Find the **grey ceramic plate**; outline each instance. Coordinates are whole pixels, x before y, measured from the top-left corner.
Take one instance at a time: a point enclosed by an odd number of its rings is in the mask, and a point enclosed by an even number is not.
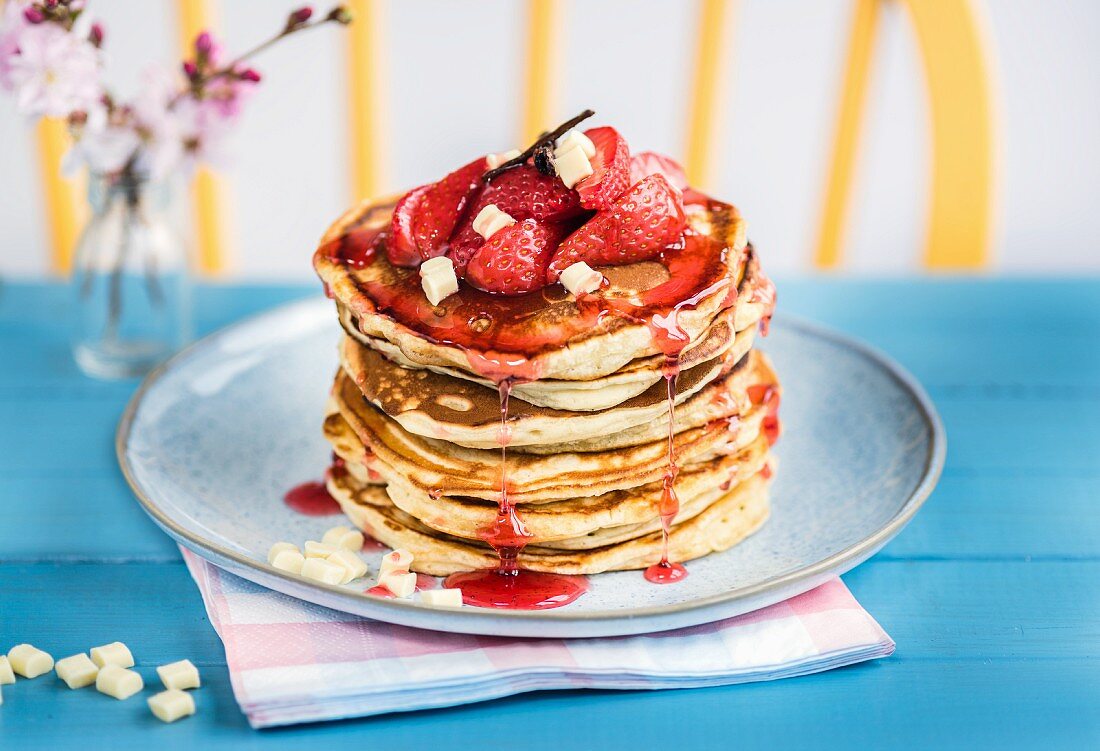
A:
[[[878,353],[841,335],[790,319],[777,318],[762,345],[772,357],[785,388],[781,414],[785,431],[777,449],[781,464],[773,488],[771,518],[759,532],[731,550],[688,563],[690,576],[675,585],[651,585],[636,571],[590,576],[590,591],[569,606],[545,611],[448,610],[364,595],[364,582],[337,588],[303,580],[267,566],[265,553],[274,541],[317,539],[342,517],[306,517],[287,509],[280,499],[289,487],[317,477],[328,463],[329,451],[319,427],[336,362],[335,345],[340,334],[329,302],[318,299],[292,304],[237,324],[203,339],[151,374],[130,403],[119,428],[117,446],[121,465],[142,506],[169,535],[201,556],[234,573],[275,590],[334,609],[394,623],[444,631],[515,636],[586,637],[652,632],[700,624],[747,612],[804,592],[866,560],[902,529],[931,491],[942,468],[946,442],[940,420],[924,391],[908,374]]]

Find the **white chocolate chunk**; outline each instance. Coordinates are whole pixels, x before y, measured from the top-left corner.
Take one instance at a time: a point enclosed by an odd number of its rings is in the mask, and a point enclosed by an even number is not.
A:
[[[91,659],[98,667],[102,668],[106,665],[111,664],[126,668],[134,667],[135,662],[130,650],[122,642],[115,642],[105,645],[95,647],[90,650]]]
[[[567,188],[572,188],[581,180],[593,174],[593,169],[587,155],[581,147],[576,145],[571,148],[555,155],[552,161],[556,172]]]
[[[322,558],[307,558],[301,570],[301,576],[324,583],[333,585],[342,583],[345,571],[343,567]]]
[[[54,660],[49,654],[29,644],[19,644],[9,650],[7,657],[11,667],[15,673],[29,679],[37,677],[52,670],[54,666]]]
[[[166,723],[171,723],[183,717],[195,714],[195,706],[193,697],[189,694],[177,689],[170,689],[154,695],[147,700],[149,708],[157,718]]]
[[[387,574],[379,579],[379,585],[390,591],[394,595],[399,598],[410,598],[415,591],[417,578],[415,573],[394,571]]]
[[[156,667],[156,671],[166,689],[177,690],[199,688],[201,683],[199,672],[190,660],[184,659],[179,661]]]
[[[520,156],[521,152],[517,149],[512,149],[501,153],[489,154],[486,158],[487,165],[489,169],[494,169],[498,167],[502,164],[515,158]]]
[[[142,690],[144,684],[141,676],[135,671],[112,664],[107,664],[99,670],[95,683],[96,689],[100,692],[120,700],[126,699]]]
[[[304,549],[306,558],[326,558],[337,550],[337,546],[326,543],[311,540],[305,542]]]
[[[286,551],[300,552],[298,546],[288,542],[277,542],[269,548],[268,557],[268,562],[273,565],[275,560],[279,553]]]
[[[421,285],[427,299],[434,306],[438,305],[441,301],[458,290],[458,279],[451,259],[444,256],[440,256],[423,262],[420,267]]]
[[[497,232],[516,223],[516,219],[501,210],[493,203],[482,208],[472,222],[472,228],[486,240],[490,239]]]
[[[457,588],[443,589],[421,591],[420,600],[426,604],[435,606],[448,607],[461,607],[463,603],[461,590]]]
[[[362,547],[364,540],[363,534],[357,530],[353,530],[344,526],[339,526],[331,528],[327,531],[322,538],[322,543],[333,545],[337,548],[352,551],[359,551]]]
[[[604,279],[603,275],[593,269],[583,261],[572,264],[561,273],[559,280],[566,289],[575,295],[594,292],[599,289]]]
[[[15,676],[10,661],[6,655],[0,655],[0,685],[15,683]]]
[[[596,152],[596,148],[593,142],[585,134],[575,129],[571,129],[556,140],[555,147],[555,154],[564,153],[574,147],[580,147],[586,157],[591,158],[595,156]]]
[[[349,550],[341,549],[326,559],[328,562],[336,564],[344,569],[344,574],[340,583],[345,584],[353,580],[365,576],[368,568],[366,563],[355,553]]]
[[[274,568],[294,574],[300,574],[303,566],[306,560],[304,556],[296,550],[282,550],[271,560],[271,564]]]
[[[379,579],[384,577],[391,572],[409,572],[413,559],[413,555],[408,551],[404,549],[396,549],[383,556],[380,564]]]
[[[55,665],[55,671],[59,678],[65,682],[71,690],[85,687],[94,684],[100,669],[84,652],[58,660]]]

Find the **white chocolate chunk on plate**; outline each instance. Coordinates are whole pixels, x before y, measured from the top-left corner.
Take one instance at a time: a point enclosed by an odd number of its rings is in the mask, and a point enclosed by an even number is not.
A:
[[[293,550],[283,550],[276,554],[270,562],[274,568],[294,574],[300,574],[306,559],[297,549]]]
[[[463,605],[461,589],[455,588],[446,588],[442,589],[421,591],[420,600],[426,604],[434,606],[445,607],[460,607]]]
[[[500,209],[494,204],[489,204],[479,211],[472,223],[472,228],[485,239],[487,240],[501,230],[516,223],[516,219]]]
[[[517,149],[512,149],[501,153],[489,154],[486,158],[487,165],[489,169],[494,169],[500,166],[500,165],[517,157],[522,153]]]
[[[312,558],[326,558],[337,550],[336,546],[327,543],[310,540],[305,542],[304,547],[305,556],[307,559]]]
[[[379,585],[390,591],[394,595],[399,598],[410,598],[415,591],[417,578],[415,573],[394,571],[387,574],[379,579]]]
[[[7,654],[7,658],[13,671],[17,674],[29,679],[37,677],[51,671],[54,666],[54,661],[51,655],[29,644],[20,644],[11,648]]]
[[[100,692],[120,700],[124,700],[141,691],[144,685],[141,676],[135,671],[112,664],[107,664],[99,670],[95,683],[96,689]]]
[[[413,559],[413,555],[408,551],[404,549],[396,549],[383,556],[381,561],[379,573],[379,580],[391,572],[409,572]]]
[[[322,558],[307,558],[301,570],[301,576],[313,580],[332,585],[341,584],[346,570],[341,566]]]
[[[556,140],[555,147],[555,154],[559,153],[563,153],[575,147],[580,147],[582,151],[589,159],[595,156],[596,152],[596,148],[593,142],[583,133],[576,129],[571,129]]]
[[[85,653],[80,653],[58,660],[55,665],[55,671],[58,676],[71,690],[85,687],[95,683],[100,668]]]
[[[593,174],[594,171],[588,158],[583,149],[578,146],[574,146],[568,150],[555,155],[552,161],[556,172],[567,188],[572,188],[581,180]]]
[[[133,667],[135,663],[132,654],[126,645],[121,642],[115,642],[93,648],[90,651],[91,659],[100,669],[109,664],[125,668]]]
[[[593,269],[586,263],[582,261],[570,265],[561,273],[559,280],[566,289],[575,295],[590,293],[599,289],[604,279],[603,275]]]
[[[188,658],[175,662],[158,666],[156,671],[166,689],[175,690],[193,689],[201,686],[200,676],[196,666]]]
[[[458,279],[451,259],[444,256],[440,256],[428,260],[422,263],[419,269],[419,273],[421,277],[421,286],[428,301],[434,306],[438,305],[441,301],[458,290]]]
[[[273,565],[276,557],[281,553],[287,551],[300,552],[299,547],[289,542],[281,541],[271,546],[268,553],[268,562]]]
[[[10,661],[6,655],[0,655],[0,685],[15,683],[15,676]]]
[[[170,723],[187,716],[195,714],[195,705],[193,697],[189,694],[177,689],[170,689],[154,695],[147,700],[148,705],[151,711],[157,718],[166,723]]]
[[[363,534],[357,530],[353,530],[345,526],[338,526],[327,530],[322,538],[322,543],[329,544],[341,549],[352,551],[359,551],[362,547],[364,540]]]
[[[344,574],[340,583],[345,584],[355,579],[361,578],[366,575],[368,568],[366,563],[355,553],[349,550],[341,549],[326,559],[329,562],[338,565],[344,569]]]

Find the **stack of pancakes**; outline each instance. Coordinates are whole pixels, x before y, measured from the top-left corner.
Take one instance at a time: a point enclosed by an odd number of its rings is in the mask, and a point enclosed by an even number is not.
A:
[[[416,271],[391,267],[380,252],[364,263],[348,263],[333,249],[353,234],[389,224],[387,204],[365,204],[349,212],[328,231],[313,261],[335,302],[344,334],[324,432],[339,460],[328,476],[328,489],[354,523],[381,543],[412,552],[416,571],[437,575],[495,567],[499,556],[485,540],[500,512],[503,438],[507,441],[507,494],[529,536],[517,559],[520,568],[571,575],[644,568],[660,561],[665,550],[659,506],[673,448],[679,509],[668,530],[667,558],[680,562],[729,548],[760,527],[769,515],[768,494],[773,460],[769,452],[779,385],[766,356],[752,348],[757,328],[770,315],[775,293],[744,237],[744,224],[733,207],[718,203],[689,215],[694,230],[723,241],[721,283],[657,318],[675,317],[676,332],[683,337],[674,389],[674,420],[670,429],[667,352],[645,320],[603,315],[593,326],[568,328],[584,317],[583,305],[556,285],[541,291],[540,303],[511,324],[532,335],[565,328],[573,334],[523,358],[502,351],[501,335],[483,350],[459,345],[430,329],[432,307],[424,300],[426,325],[407,326],[379,302],[378,289],[402,284]],[[669,270],[657,261],[600,269],[610,283],[599,295],[629,302],[669,280]],[[504,429],[499,373],[485,364],[521,361],[526,376],[512,380]],[[438,308],[433,313],[443,322],[458,311]]]

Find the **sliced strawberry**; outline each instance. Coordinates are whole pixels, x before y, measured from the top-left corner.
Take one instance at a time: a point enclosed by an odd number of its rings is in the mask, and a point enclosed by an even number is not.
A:
[[[478,288],[491,293],[512,296],[528,293],[546,286],[545,278],[547,265],[565,231],[557,224],[541,224],[532,219],[526,219],[496,233],[475,252],[466,269],[466,280]]]
[[[666,155],[650,151],[644,151],[632,155],[630,162],[630,180],[632,185],[652,174],[661,174],[666,178],[670,185],[681,190],[688,188],[688,181],[684,169],[677,161]]]
[[[544,175],[532,165],[526,164],[507,171],[493,178],[477,201],[477,210],[493,203],[501,210],[519,220],[531,218],[540,222],[559,221],[578,216],[583,212],[577,192],[568,188],[554,175]],[[476,211],[470,213],[476,216]]]
[[[589,209],[602,210],[614,204],[619,197],[632,183],[630,179],[630,155],[627,143],[614,128],[604,126],[587,130],[584,134],[593,142],[597,153],[589,160],[593,169],[593,174],[577,183],[576,187],[582,206]]]
[[[386,245],[386,254],[391,264],[406,267],[416,267],[424,260],[417,249],[412,227],[412,219],[424,195],[432,188],[432,183],[414,189],[403,196],[396,205],[392,216],[390,237]]]
[[[547,269],[547,280],[551,283],[556,282],[561,272],[574,263],[581,261],[594,265],[621,265],[649,259],[659,254],[661,250],[678,239],[687,225],[680,193],[671,187],[663,175],[656,174],[646,177],[629,189],[611,208],[600,212],[569,236],[556,251]]]
[[[460,279],[465,277],[467,264],[476,251],[481,248],[485,241],[482,236],[474,230],[470,221],[466,221],[459,229],[451,240],[446,254],[452,261],[457,275]]]
[[[441,255],[467,205],[482,185],[481,177],[487,168],[486,158],[482,157],[449,174],[435,184],[419,199],[419,203],[412,217],[412,233],[417,250],[423,260]]]

